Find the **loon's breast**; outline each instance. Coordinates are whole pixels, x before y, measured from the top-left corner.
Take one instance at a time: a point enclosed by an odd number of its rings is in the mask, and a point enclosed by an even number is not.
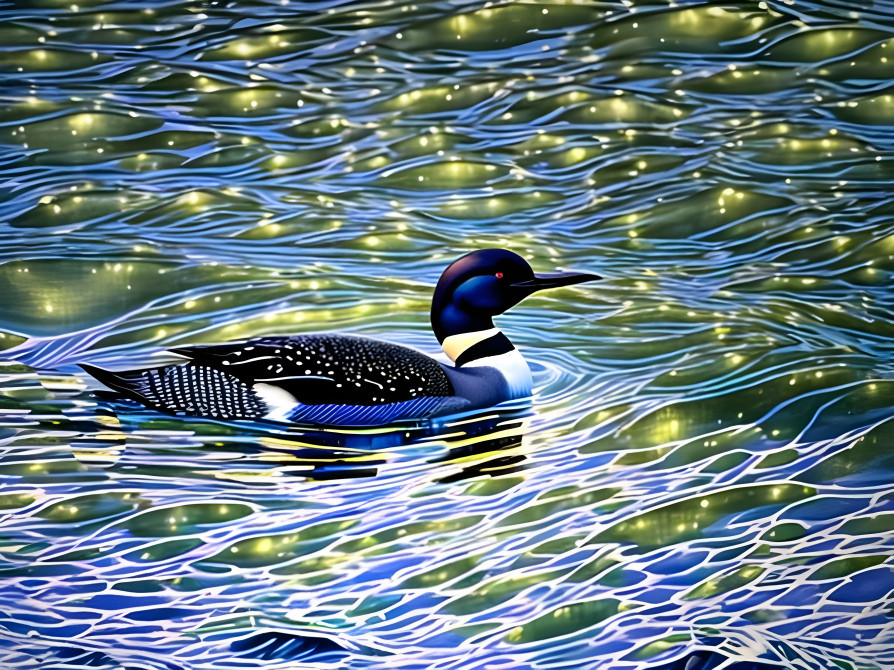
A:
[[[519,351],[515,349],[501,354],[480,358],[457,367],[441,364],[454,389],[456,395],[467,400],[476,407],[485,407],[506,401],[530,396],[532,391],[532,377],[529,367]]]

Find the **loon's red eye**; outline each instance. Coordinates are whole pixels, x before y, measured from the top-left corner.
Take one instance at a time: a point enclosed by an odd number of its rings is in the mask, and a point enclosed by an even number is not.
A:
[[[504,275],[503,274],[502,272],[497,272],[496,274],[495,272],[495,277],[499,279],[502,279]]]

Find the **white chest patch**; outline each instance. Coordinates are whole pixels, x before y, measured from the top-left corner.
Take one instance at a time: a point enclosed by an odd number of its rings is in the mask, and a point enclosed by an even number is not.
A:
[[[510,399],[529,397],[532,391],[532,376],[529,367],[521,354],[518,350],[514,349],[506,353],[477,359],[465,364],[464,368],[485,366],[497,369],[506,380],[509,386]]]

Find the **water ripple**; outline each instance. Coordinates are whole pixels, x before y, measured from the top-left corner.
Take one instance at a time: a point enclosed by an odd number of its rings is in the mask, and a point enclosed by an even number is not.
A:
[[[0,666],[15,668],[427,668],[530,667],[693,670],[880,669],[892,666],[891,353],[891,91],[894,8],[890,2],[637,3],[251,2],[40,2],[0,6],[0,162],[5,188],[0,214]],[[540,270],[575,268],[605,275],[605,281],[528,300],[500,321],[531,363],[536,393],[531,407],[504,407],[436,425],[340,432],[260,423],[175,420],[132,405],[98,403],[75,363],[130,367],[164,362],[166,347],[277,333],[347,330],[435,351],[427,323],[431,289],[445,263],[483,245],[513,248]]]

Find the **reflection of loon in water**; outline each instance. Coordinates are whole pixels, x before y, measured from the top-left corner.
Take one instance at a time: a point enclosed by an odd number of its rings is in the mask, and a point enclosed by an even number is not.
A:
[[[301,462],[290,473],[317,480],[345,479],[376,476],[386,461],[385,451],[389,449],[422,446],[438,450],[438,454],[426,460],[437,468],[436,480],[446,484],[478,476],[497,476],[518,470],[526,457],[524,453],[525,438],[532,415],[529,406],[512,410],[492,411],[469,416],[458,420],[372,434],[364,433],[339,433],[322,430],[299,432],[300,442],[274,438],[258,440],[270,456],[271,451],[301,456]]]
[[[215,454],[213,475],[221,480],[231,478],[229,463],[237,468],[231,472],[233,479],[259,481],[252,473],[262,474],[274,467],[279,476],[320,481],[376,477],[394,460],[417,459],[432,465],[431,479],[445,484],[479,476],[498,476],[519,470],[527,457],[527,436],[532,416],[530,400],[466,415],[384,428],[369,429],[294,427],[278,430],[275,424],[249,422],[229,425],[203,419],[184,422],[180,430],[172,433],[170,423],[139,409],[102,421],[103,431],[84,425],[85,438],[72,443],[77,460],[87,465],[107,465],[118,461],[131,445],[137,448],[127,456],[129,467],[137,467],[145,453],[140,446],[155,443],[160,428],[167,447],[185,449],[205,448]],[[191,468],[196,464],[191,459],[186,467]]]
[[[441,276],[432,300],[431,319],[434,332],[453,365],[444,363],[411,348],[360,337],[337,334],[322,334],[268,337],[220,345],[182,347],[171,350],[190,359],[187,364],[140,370],[113,372],[83,364],[84,369],[116,392],[116,396],[135,400],[151,408],[178,415],[225,419],[261,419],[335,426],[382,425],[397,421],[452,415],[531,395],[531,374],[526,361],[491,320],[536,291],[599,279],[596,275],[576,273],[535,274],[527,262],[516,254],[499,248],[471,252],[450,265]]]

